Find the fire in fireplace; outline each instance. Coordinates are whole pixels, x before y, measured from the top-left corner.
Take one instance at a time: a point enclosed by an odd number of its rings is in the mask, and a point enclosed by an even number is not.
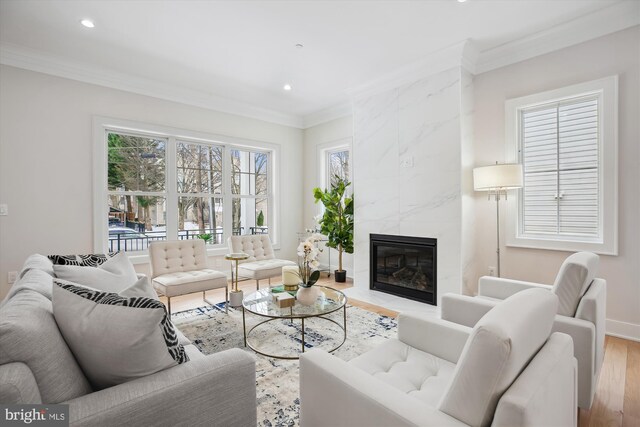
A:
[[[428,303],[433,305],[437,305],[437,276],[436,272],[437,260],[437,239],[417,237],[370,234],[370,288],[376,290]]]

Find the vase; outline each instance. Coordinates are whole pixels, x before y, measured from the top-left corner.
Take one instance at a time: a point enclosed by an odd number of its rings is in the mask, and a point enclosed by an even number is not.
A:
[[[296,297],[297,301],[304,305],[310,306],[314,304],[318,297],[318,289],[313,286],[309,287],[304,287],[300,286],[297,292]]]

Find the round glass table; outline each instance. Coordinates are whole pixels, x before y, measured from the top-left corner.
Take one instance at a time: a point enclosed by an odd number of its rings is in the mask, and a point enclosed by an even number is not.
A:
[[[305,319],[316,318],[331,322],[338,326],[342,332],[342,336],[335,347],[327,351],[332,352],[341,347],[346,340],[346,307],[347,297],[340,291],[324,286],[314,286],[318,291],[318,296],[315,303],[310,306],[304,305],[296,301],[292,307],[280,308],[273,300],[273,294],[270,289],[261,289],[246,296],[243,300],[242,305],[244,345],[249,347],[257,353],[269,357],[281,359],[299,359],[299,354],[288,356],[270,354],[260,349],[259,345],[252,345],[249,339],[252,333],[262,325],[279,320],[289,320],[293,323],[294,319],[301,321],[301,344],[302,354],[305,350]],[[247,312],[266,318],[247,330],[246,317]],[[342,309],[342,323],[325,316]]]

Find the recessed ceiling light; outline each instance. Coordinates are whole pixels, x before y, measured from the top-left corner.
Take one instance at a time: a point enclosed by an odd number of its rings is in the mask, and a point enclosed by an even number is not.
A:
[[[292,86],[289,84],[285,84],[283,87],[284,90],[286,91],[290,91],[292,90]]]
[[[79,22],[85,27],[90,28],[94,28],[95,26],[94,22],[92,20],[88,19],[84,19]]]
[[[299,49],[304,47],[305,46],[301,43],[298,43],[294,46]]]
[[[463,3],[467,1],[468,0],[456,0],[460,3]]]

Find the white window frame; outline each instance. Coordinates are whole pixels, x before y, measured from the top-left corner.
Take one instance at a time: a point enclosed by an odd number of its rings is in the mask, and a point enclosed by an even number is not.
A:
[[[279,198],[280,182],[279,162],[281,146],[277,144],[222,135],[218,135],[107,117],[95,116],[93,120],[93,245],[95,253],[102,253],[107,250],[108,240],[108,205],[108,184],[107,163],[108,159],[107,138],[108,131],[167,139],[165,165],[167,219],[166,229],[168,240],[178,236],[177,150],[177,142],[183,142],[201,144],[209,144],[223,147],[223,181],[224,191],[222,195],[224,210],[224,232],[223,243],[207,247],[208,256],[219,256],[228,253],[226,239],[230,236],[232,225],[231,204],[231,161],[229,153],[231,149],[268,153],[268,182],[269,232],[275,250],[280,250],[280,202]],[[147,251],[126,252],[134,264],[150,262]],[[207,196],[216,197],[215,193]]]
[[[599,183],[599,237],[586,238],[571,236],[523,235],[521,231],[521,219],[520,198],[523,190],[514,191],[514,196],[507,199],[506,233],[505,246],[568,251],[589,251],[605,255],[618,255],[618,123],[618,75],[609,77],[505,101],[505,115],[506,159],[508,163],[520,163],[521,131],[521,111],[546,104],[584,96],[597,96],[599,109],[599,132],[598,139],[599,161],[598,167]]]
[[[329,188],[330,184],[328,156],[332,153],[344,151],[348,151],[349,155],[349,181],[352,182],[353,170],[352,147],[352,138],[343,138],[341,139],[318,145],[318,153],[317,158],[319,159],[318,172],[318,183],[321,188]],[[352,185],[349,190],[352,191]]]

